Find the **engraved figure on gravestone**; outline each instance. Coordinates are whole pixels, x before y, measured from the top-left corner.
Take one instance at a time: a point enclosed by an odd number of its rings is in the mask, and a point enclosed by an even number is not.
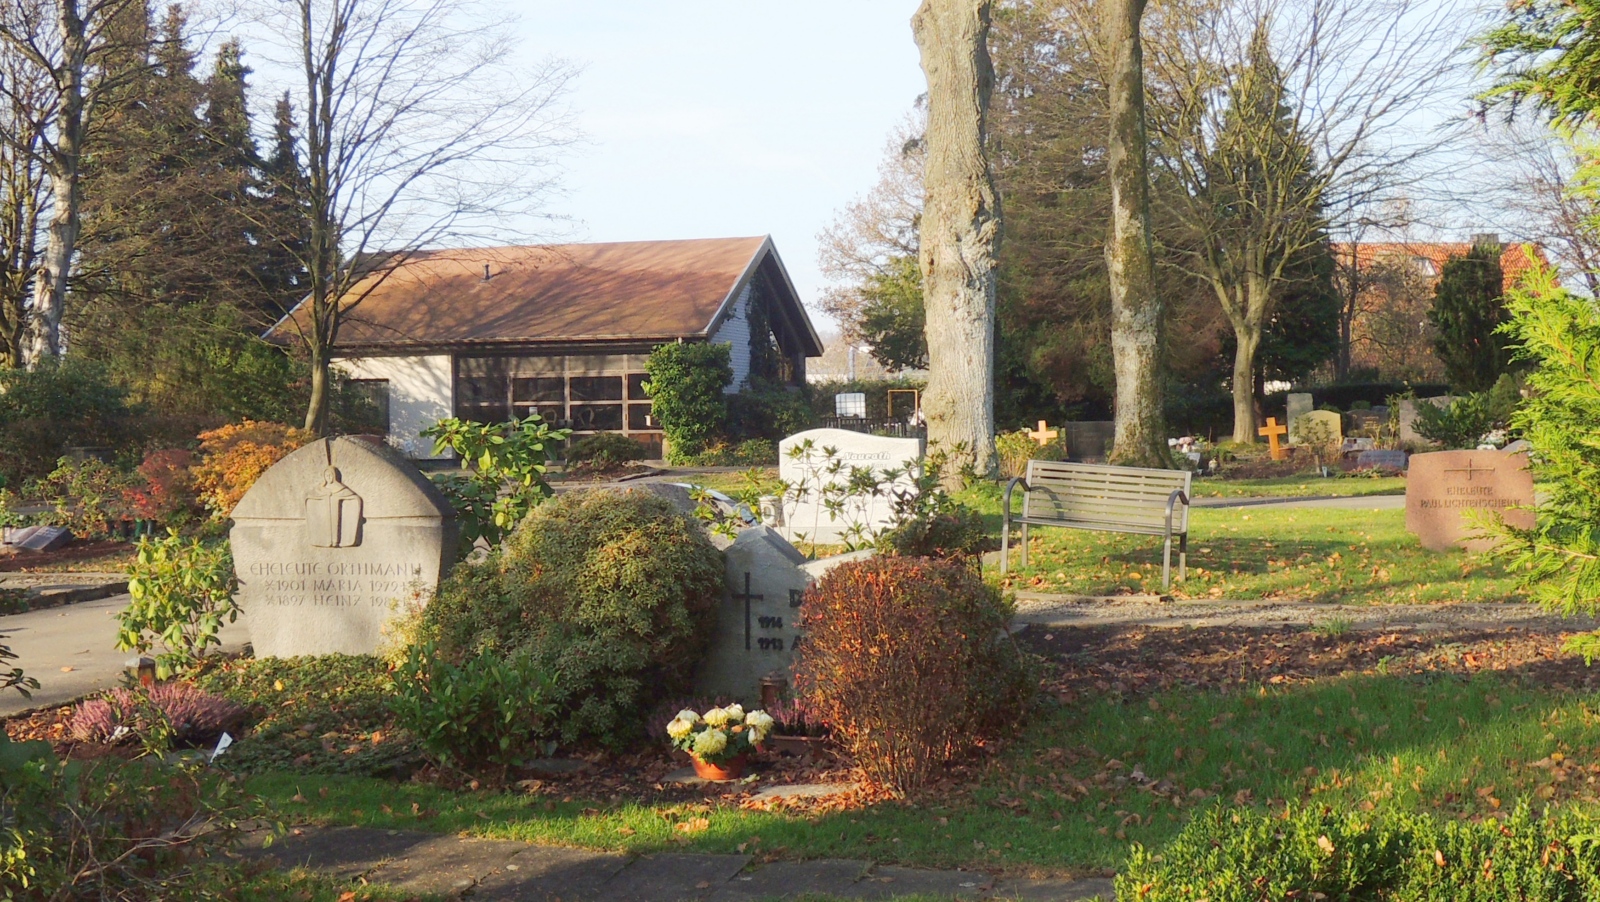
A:
[[[329,464],[324,471],[322,484],[307,495],[305,504],[308,535],[313,546],[333,548],[352,547],[360,544],[362,498],[341,482],[337,468]]]

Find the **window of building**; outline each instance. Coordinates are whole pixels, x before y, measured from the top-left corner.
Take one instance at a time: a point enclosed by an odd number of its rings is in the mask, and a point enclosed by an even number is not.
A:
[[[510,356],[461,356],[456,358],[456,416],[481,422],[498,422],[536,412],[551,424],[572,429],[575,437],[598,432],[621,432],[636,438],[659,454],[661,431],[650,415],[651,404],[644,390],[646,354],[604,355]]]
[[[354,399],[356,409],[347,412],[348,417],[359,427],[374,434],[387,435],[390,430],[390,385],[388,379],[359,379],[350,381],[350,391]]]

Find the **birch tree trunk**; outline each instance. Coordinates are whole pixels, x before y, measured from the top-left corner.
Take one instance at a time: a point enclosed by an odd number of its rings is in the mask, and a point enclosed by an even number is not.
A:
[[[994,77],[987,46],[992,0],[924,0],[911,21],[928,85],[928,123],[926,141],[925,207],[920,225],[920,263],[924,288],[929,377],[923,405],[930,445],[949,453],[955,466],[945,476],[947,484],[960,483],[959,467],[969,464],[981,475],[994,471],[994,395],[996,260],[1001,234],[1000,204],[985,155],[986,120]]]
[[[1112,346],[1115,383],[1115,429],[1112,461],[1124,465],[1169,468],[1171,464],[1166,442],[1163,375],[1159,366],[1163,303],[1155,285],[1150,220],[1142,47],[1139,28],[1147,0],[1105,0],[1102,6],[1104,34],[1112,53],[1109,89],[1110,122],[1108,168],[1112,192],[1112,214],[1106,252],[1112,304]]]
[[[80,229],[80,169],[85,120],[85,79],[91,36],[76,0],[59,0],[57,23],[62,62],[55,73],[59,98],[54,147],[48,158],[47,169],[51,186],[52,210],[47,229],[47,240],[37,278],[31,324],[30,364],[47,357],[58,357],[61,352],[60,326],[64,315],[69,274]]]

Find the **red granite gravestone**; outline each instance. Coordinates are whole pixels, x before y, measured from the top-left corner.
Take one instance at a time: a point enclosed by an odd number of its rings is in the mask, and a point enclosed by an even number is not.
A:
[[[1501,514],[1507,523],[1524,529],[1534,526],[1534,490],[1527,454],[1496,451],[1462,451],[1419,453],[1410,456],[1406,492],[1406,526],[1428,550],[1443,551],[1459,546],[1478,552],[1493,546],[1492,538],[1467,538],[1477,531],[1465,514],[1470,511]]]

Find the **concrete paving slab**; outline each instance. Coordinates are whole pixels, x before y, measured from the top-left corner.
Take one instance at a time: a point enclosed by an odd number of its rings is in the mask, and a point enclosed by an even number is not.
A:
[[[918,894],[963,899],[977,899],[987,891],[993,882],[990,876],[981,872],[942,871],[887,866],[875,868],[861,881],[838,895],[852,899],[889,900],[899,897]]]
[[[840,895],[848,892],[870,870],[870,863],[862,860],[836,859],[820,859],[814,861],[792,862],[776,862],[743,871],[708,897],[708,902],[750,902],[791,898],[805,894]]]
[[[1084,878],[1082,879],[1018,880],[1000,881],[994,888],[988,898],[1000,902],[1086,902],[1090,900],[1103,900],[1109,902],[1115,898],[1113,881],[1108,878]]]
[[[500,870],[483,877],[471,895],[472,899],[493,902],[584,902],[605,899],[603,885],[631,862],[630,856],[614,853],[603,853],[549,846],[528,846],[509,859]]]
[[[124,594],[106,598],[0,617],[0,633],[9,636],[7,643],[18,656],[16,664],[40,683],[31,700],[14,693],[0,694],[0,716],[9,716],[24,711],[60,705],[119,685],[131,653],[115,650],[117,630],[116,614],[125,608],[131,599]],[[224,627],[220,634],[223,652],[240,651],[249,638],[244,617]]]
[[[610,902],[675,902],[704,899],[728,882],[752,860],[747,855],[677,854],[643,855],[602,886],[602,897]]]
[[[856,788],[850,783],[812,783],[810,784],[784,784],[767,787],[752,795],[751,801],[803,798],[820,798],[847,793]]]
[[[304,828],[302,833],[278,838],[269,846],[262,847],[263,834],[251,835],[242,846],[241,853],[249,857],[273,861],[281,868],[301,867],[321,872],[342,880],[352,880],[372,873],[388,862],[406,856],[419,845],[440,838],[433,834],[354,827]]]
[[[492,876],[499,877],[514,857],[528,848],[526,843],[512,841],[466,838],[450,835],[439,835],[410,847],[405,852],[372,872],[369,879],[375,883],[390,885],[417,892],[442,894],[459,893],[472,888]]]

